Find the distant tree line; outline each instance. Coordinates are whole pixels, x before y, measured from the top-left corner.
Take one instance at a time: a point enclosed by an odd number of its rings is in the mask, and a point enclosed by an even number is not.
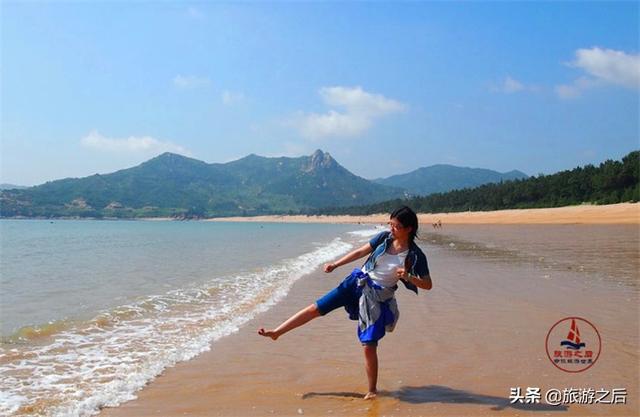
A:
[[[550,175],[541,175],[524,179],[484,185],[474,188],[457,190],[406,199],[397,199],[371,205],[310,210],[306,214],[336,215],[341,214],[364,215],[391,211],[400,205],[408,205],[418,212],[444,212],[485,211],[505,209],[537,208],[576,205],[583,203],[602,204],[611,204],[623,202],[638,202],[640,198],[640,151],[633,151],[619,161],[607,160],[598,166],[588,165]]]

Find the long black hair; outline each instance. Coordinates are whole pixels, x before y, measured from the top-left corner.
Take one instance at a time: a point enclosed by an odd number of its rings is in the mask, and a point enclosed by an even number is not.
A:
[[[390,216],[390,219],[396,219],[405,227],[411,227],[410,242],[413,243],[417,235],[418,227],[418,219],[416,213],[412,209],[407,206],[403,206],[393,211]]]

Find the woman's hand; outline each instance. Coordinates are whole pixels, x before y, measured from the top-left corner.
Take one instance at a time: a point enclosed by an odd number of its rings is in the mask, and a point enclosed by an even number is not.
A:
[[[369,243],[366,243],[365,245],[351,252],[339,259],[334,263],[329,263],[324,265],[324,272],[329,273],[336,269],[338,267],[347,264],[360,258],[370,253],[372,249]]]
[[[432,282],[430,276],[428,274],[423,277],[417,276],[411,276],[405,268],[397,268],[396,271],[396,276],[400,279],[422,289],[429,290],[432,288]]]
[[[398,279],[407,280],[409,275],[407,270],[404,268],[397,268],[396,271],[396,276]]]

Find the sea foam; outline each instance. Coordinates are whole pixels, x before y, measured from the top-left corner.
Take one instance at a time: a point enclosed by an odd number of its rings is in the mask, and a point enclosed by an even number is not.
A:
[[[75,324],[52,336],[48,343],[13,344],[11,349],[0,348],[0,415],[87,416],[97,414],[102,407],[111,406],[136,398],[135,393],[167,368],[210,349],[211,343],[238,330],[240,326],[268,309],[283,298],[296,280],[351,249],[353,245],[338,238],[314,250],[256,271],[229,277],[214,279],[201,286],[173,290],[162,294],[145,297],[135,302],[102,312],[88,322]]]

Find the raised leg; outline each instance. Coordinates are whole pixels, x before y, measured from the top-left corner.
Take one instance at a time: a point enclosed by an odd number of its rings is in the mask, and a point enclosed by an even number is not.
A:
[[[314,303],[298,312],[292,316],[275,329],[273,330],[266,330],[262,328],[258,330],[258,334],[275,340],[283,334],[291,330],[303,325],[313,319],[321,315],[315,303]]]
[[[375,398],[377,394],[378,363],[377,346],[373,345],[365,345],[364,347],[365,363],[369,386],[368,391],[364,398],[367,400]]]

